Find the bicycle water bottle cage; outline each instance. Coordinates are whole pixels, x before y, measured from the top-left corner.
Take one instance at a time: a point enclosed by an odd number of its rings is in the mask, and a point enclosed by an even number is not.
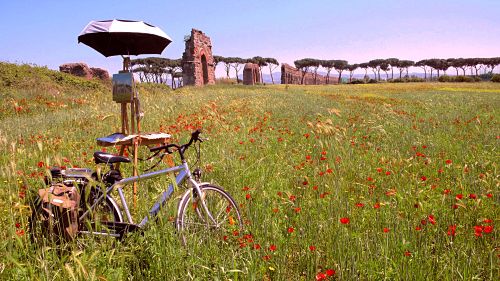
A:
[[[107,153],[99,151],[98,151],[94,153],[94,160],[96,164],[100,164],[102,163],[106,164],[123,163],[128,163],[132,161],[128,158],[124,156],[120,156]]]

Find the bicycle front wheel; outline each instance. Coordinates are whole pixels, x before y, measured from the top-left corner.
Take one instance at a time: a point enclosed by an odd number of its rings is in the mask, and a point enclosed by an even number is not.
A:
[[[188,196],[184,196],[182,200],[179,204],[178,215],[176,219],[176,227],[180,234],[182,241],[185,246],[192,245],[199,245],[207,238],[224,240],[233,235],[235,231],[240,231],[243,225],[239,209],[233,198],[225,191],[220,187],[209,184],[200,185],[201,193],[201,197],[193,188]],[[208,214],[203,207],[201,200],[204,200],[208,210]]]

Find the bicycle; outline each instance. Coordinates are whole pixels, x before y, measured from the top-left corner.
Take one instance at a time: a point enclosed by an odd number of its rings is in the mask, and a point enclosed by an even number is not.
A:
[[[184,182],[188,182],[188,187],[179,200],[175,220],[175,227],[180,234],[184,246],[189,241],[195,239],[195,235],[201,231],[210,231],[225,236],[232,232],[241,230],[243,226],[240,212],[238,206],[232,197],[220,187],[206,182],[200,182],[201,170],[197,169],[191,172],[184,153],[191,145],[205,141],[200,137],[201,131],[197,130],[191,134],[189,142],[182,145],[176,144],[168,144],[149,149],[155,154],[148,159],[159,156],[159,160],[153,167],[160,163],[165,155],[176,152],[180,155],[181,164],[170,168],[145,173],[141,175],[123,178],[119,167],[121,163],[129,163],[130,159],[124,156],[119,156],[99,151],[94,153],[94,160],[96,164],[107,164],[110,169],[101,176],[96,172],[86,168],[56,169],[51,170],[52,178],[45,183],[51,185],[62,183],[67,186],[77,187],[81,198],[78,210],[78,235],[99,235],[123,238],[126,233],[142,229],[154,218],[158,215],[163,206],[174,192],[174,186],[179,186]],[[133,220],[122,188],[133,183],[174,173],[178,173],[175,177],[175,184],[169,184],[168,188],[162,192],[145,217],[137,225]],[[45,237],[50,236],[53,229],[62,229],[62,225],[53,225],[61,222],[50,220],[50,216],[54,216],[53,212],[46,210],[39,201],[35,204],[30,222],[30,226],[34,233],[34,239],[39,239],[39,234]],[[118,193],[123,211],[111,195],[115,189]],[[200,159],[200,146],[196,158]],[[123,212],[128,221],[124,222]]]

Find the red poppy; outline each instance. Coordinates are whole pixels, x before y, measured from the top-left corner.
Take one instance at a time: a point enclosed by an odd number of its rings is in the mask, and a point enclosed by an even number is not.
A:
[[[261,249],[261,248],[260,244],[254,244],[253,247],[253,249],[257,250]]]
[[[386,171],[386,173],[385,173],[387,176],[392,174],[391,173],[390,171]]]
[[[328,277],[324,274],[326,273],[320,272],[318,273],[317,273],[316,277],[315,277],[317,281],[324,280]]]
[[[489,198],[492,198],[493,196],[493,194],[491,193],[489,193],[485,195]]]
[[[376,168],[376,170],[379,174],[380,173],[384,170],[381,168]]]
[[[15,227],[18,228],[22,227],[21,226],[21,224],[19,223],[15,223]]]
[[[296,196],[292,195],[290,195],[289,198],[291,201],[295,201],[296,200]]]
[[[434,225],[436,222],[435,218],[432,214],[428,216],[428,220],[430,223]]]
[[[449,189],[445,189],[443,192],[443,194],[448,194],[452,191]]]
[[[326,173],[330,174],[333,173],[333,170],[330,168],[329,167],[326,171]]]
[[[421,176],[420,180],[421,178],[421,181],[426,181],[427,179],[427,177],[425,176]]]
[[[487,233],[488,234],[492,232],[493,230],[493,226],[489,225],[485,226],[483,228],[484,233]]]
[[[470,195],[469,193],[469,198],[472,199],[477,199],[477,195],[472,193]]]
[[[406,250],[404,253],[405,256],[410,257],[412,254],[410,251]]]
[[[315,251],[316,250],[316,246],[312,245],[310,245],[309,248],[310,251]]]
[[[39,161],[37,165],[39,168],[45,167],[43,166],[45,165],[43,161]]]
[[[373,207],[376,209],[379,209],[380,207],[380,203],[378,202],[376,203],[375,203]]]
[[[331,276],[335,275],[336,271],[335,273],[335,270],[331,269],[328,269],[325,271],[326,275]]]
[[[18,230],[16,230],[16,234],[19,236],[23,236],[25,234],[24,230],[20,229]]]
[[[323,161],[327,159],[327,158],[323,156],[319,159]]]
[[[309,138],[310,135],[307,133],[303,135],[306,139]]]
[[[270,258],[270,256],[268,255],[264,256],[263,255],[263,260],[268,261]]]
[[[364,204],[362,203],[356,203],[356,207],[360,208],[364,207]]]
[[[294,207],[294,211],[297,213],[298,213],[302,210],[301,209],[300,207],[296,207],[295,209]]]
[[[233,233],[234,236],[239,236],[239,232],[236,230],[234,230]]]
[[[306,155],[306,160],[310,160],[311,158],[311,156],[310,155]]]
[[[269,246],[269,250],[272,251],[276,251],[277,250],[277,246],[273,244]]]
[[[448,159],[444,162],[448,165],[452,163],[452,160]]]
[[[458,209],[459,207],[457,204],[453,204],[452,207],[454,209]]]
[[[275,213],[276,213],[280,210],[277,208],[273,208],[272,212],[273,211]]]
[[[340,218],[340,222],[343,224],[349,224],[350,223],[350,219],[346,217],[342,218]]]
[[[477,237],[482,237],[483,227],[481,226],[474,226],[474,233],[475,231],[474,235]]]
[[[308,181],[306,180],[304,180],[302,184],[304,185],[308,185]]]
[[[294,228],[293,227],[289,227],[287,230],[288,233],[293,233],[294,232]]]
[[[246,196],[245,196],[247,200],[251,199],[251,195],[247,193]]]
[[[420,226],[416,226],[415,229],[417,231],[421,231],[422,229]]]
[[[373,181],[373,178],[369,177],[367,177],[366,180],[369,181]]]
[[[457,194],[455,198],[457,199],[455,200],[460,200],[464,197],[463,196],[462,194]]]
[[[244,191],[248,191],[250,188],[247,186],[245,186],[241,189]]]
[[[456,234],[456,225],[450,225],[448,228],[447,235],[450,236],[455,236]]]
[[[311,188],[314,190],[318,190],[318,186],[316,185]]]
[[[486,223],[490,223],[493,221],[490,219],[484,219],[483,222]]]
[[[383,231],[385,233],[387,233],[391,230],[389,228],[385,227],[384,226]]]

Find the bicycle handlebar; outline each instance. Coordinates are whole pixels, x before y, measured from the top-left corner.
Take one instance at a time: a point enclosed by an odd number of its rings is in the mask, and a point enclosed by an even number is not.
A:
[[[169,154],[174,153],[169,149],[173,147],[176,148],[179,152],[181,156],[181,159],[184,159],[183,153],[188,147],[192,145],[192,143],[198,141],[202,143],[204,139],[200,138],[201,131],[202,130],[198,129],[196,131],[192,132],[191,137],[188,143],[182,145],[174,144],[169,144],[156,147],[152,148],[150,148],[150,152],[153,152],[161,150],[165,150]]]

